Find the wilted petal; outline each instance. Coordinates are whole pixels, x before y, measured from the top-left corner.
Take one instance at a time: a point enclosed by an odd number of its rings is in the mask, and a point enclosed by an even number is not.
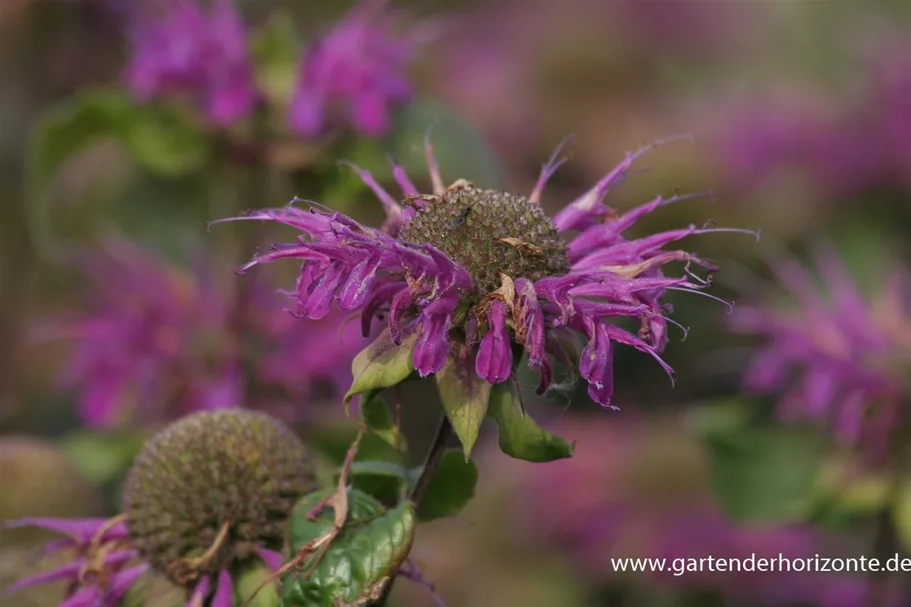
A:
[[[449,351],[449,341],[448,334],[453,312],[458,301],[457,295],[447,295],[436,300],[425,308],[421,315],[423,322],[414,350],[414,366],[422,377],[435,373],[441,370],[445,364]]]
[[[588,321],[589,333],[589,342],[585,347],[580,358],[579,366],[582,377],[588,381],[589,385],[588,393],[593,400],[602,405],[617,409],[610,404],[613,391],[613,347],[608,332],[608,324],[602,321]]]
[[[506,322],[507,309],[504,303],[500,301],[494,301],[491,305],[488,315],[488,330],[482,339],[478,351],[476,361],[476,373],[493,385],[509,379],[512,369],[512,358],[511,341]]]

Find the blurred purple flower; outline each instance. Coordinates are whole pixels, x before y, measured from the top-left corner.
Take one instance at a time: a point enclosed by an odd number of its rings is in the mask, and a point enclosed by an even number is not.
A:
[[[281,407],[290,395],[296,410],[316,382],[322,381],[337,392],[350,384],[350,362],[356,352],[366,344],[362,338],[341,340],[339,315],[319,325],[299,322],[288,314],[279,314],[279,299],[261,280],[249,285],[252,296],[246,298],[222,287],[215,279],[216,269],[201,262],[189,273],[122,239],[107,239],[99,250],[87,253],[79,258],[80,268],[91,283],[90,306],[86,311],[41,321],[36,335],[42,339],[71,339],[76,341],[62,379],[66,387],[80,391],[79,415],[93,427],[109,427],[132,415],[147,423],[163,423],[192,410],[251,406]],[[281,387],[286,394],[258,400],[249,392],[260,385]]]
[[[213,123],[220,125],[230,124],[242,118],[250,112],[258,99],[243,21],[232,0],[213,0],[207,14],[198,0],[160,0],[151,2],[137,2],[129,11],[129,28],[132,56],[126,71],[127,82],[136,96],[143,100],[174,94],[186,94],[202,107]]]
[[[667,308],[661,301],[668,289],[700,293],[709,283],[690,274],[689,266],[712,268],[710,264],[682,250],[664,250],[665,246],[691,235],[726,230],[691,226],[628,241],[622,234],[646,214],[687,196],[658,197],[624,214],[618,214],[601,202],[607,190],[625,177],[634,161],[653,146],[632,153],[593,187],[550,220],[538,206],[545,184],[561,163],[555,154],[543,168],[535,189],[528,198],[491,190],[481,190],[462,180],[445,187],[429,142],[426,152],[434,194],[420,195],[399,165],[393,165],[394,176],[410,204],[401,205],[377,183],[369,172],[354,167],[384,205],[388,219],[381,230],[363,226],[345,215],[315,206],[306,211],[292,207],[256,211],[238,219],[270,220],[295,227],[305,234],[296,242],[271,246],[239,270],[285,258],[304,260],[297,286],[299,315],[313,319],[325,318],[335,304],[343,311],[362,310],[362,332],[368,336],[374,316],[385,319],[391,339],[397,343],[414,336],[413,365],[422,377],[441,371],[450,355],[451,331],[463,329],[477,375],[490,383],[504,382],[511,376],[514,342],[524,347],[530,366],[541,373],[540,393],[551,385],[552,367],[548,354],[563,361],[562,336],[577,332],[589,337],[578,367],[589,384],[589,395],[601,405],[612,406],[614,345],[618,343],[636,348],[654,358],[669,375],[672,371],[659,355],[667,342]],[[620,317],[634,318],[640,325],[638,336],[607,321]],[[679,277],[665,277],[660,270],[670,262],[686,263],[687,271]],[[562,234],[579,232],[567,241]]]
[[[295,131],[306,136],[315,136],[322,131],[327,121],[327,113],[334,102],[346,104],[352,124],[362,134],[372,137],[382,136],[389,128],[391,106],[407,101],[411,96],[411,85],[405,72],[413,56],[420,37],[417,28],[403,35],[393,31],[394,21],[390,15],[382,14],[387,0],[361,0],[334,28],[326,33],[307,50],[301,64],[298,84],[289,109],[289,121]]]
[[[59,607],[115,607],[120,604],[120,599],[148,568],[148,564],[138,563],[138,554],[129,547],[127,529],[125,523],[103,519],[61,519],[26,518],[6,524],[15,527],[37,527],[60,533],[69,537],[48,543],[45,548],[45,554],[62,550],[74,550],[75,558],[72,562],[50,571],[18,580],[3,591],[3,595],[15,592],[26,587],[60,581],[69,582],[65,598],[59,603]]]
[[[75,550],[75,558],[73,562],[50,571],[18,580],[3,591],[3,596],[26,587],[64,580],[70,582],[64,598],[57,607],[116,607],[121,605],[121,599],[150,567],[148,563],[142,562],[137,551],[130,547],[128,526],[118,519],[51,519],[27,518],[10,522],[10,526],[35,526],[67,535],[67,539],[55,540],[46,545],[45,552],[53,552],[65,549]],[[229,571],[221,570],[217,576],[204,575],[200,577],[186,603],[187,607],[201,606],[211,593],[210,607],[232,607],[234,603],[234,582]],[[260,547],[253,550],[272,571],[278,570],[282,561],[281,554]]]
[[[736,105],[724,113],[715,126],[721,162],[728,177],[742,187],[755,187],[784,169],[799,172],[823,196],[849,198],[879,184],[888,183],[911,185],[911,113],[907,99],[911,91],[911,45],[884,43],[876,57],[868,61],[868,82],[860,99],[833,107],[830,97],[805,93],[784,98],[768,97]]]
[[[911,300],[907,277],[897,269],[875,298],[868,301],[854,284],[835,250],[827,247],[817,251],[816,260],[827,293],[818,291],[816,278],[792,258],[774,266],[778,277],[796,299],[796,308],[773,305],[739,309],[733,318],[735,330],[762,336],[768,340],[749,366],[745,379],[747,388],[758,393],[783,393],[780,412],[787,417],[802,417],[831,422],[840,440],[850,444],[862,442],[878,453],[889,445],[888,438],[901,419],[903,405],[907,395],[905,372],[911,351]]]
[[[839,538],[820,535],[807,526],[762,524],[738,525],[726,518],[712,499],[703,456],[697,443],[672,424],[656,419],[603,423],[595,419],[579,418],[560,421],[559,434],[574,438],[576,446],[573,458],[531,466],[498,458],[502,468],[496,478],[512,478],[510,511],[522,513],[513,518],[522,535],[545,543],[548,552],[558,549],[571,558],[594,582],[611,583],[611,575],[634,575],[667,585],[716,589],[727,594],[764,604],[810,604],[822,607],[864,607],[867,584],[863,574],[842,576],[833,573],[748,571],[688,571],[678,576],[670,569],[674,559],[742,559],[752,557],[777,560],[780,554],[790,559],[839,556],[852,549]],[[616,572],[611,560],[628,558],[667,559],[665,572]]]

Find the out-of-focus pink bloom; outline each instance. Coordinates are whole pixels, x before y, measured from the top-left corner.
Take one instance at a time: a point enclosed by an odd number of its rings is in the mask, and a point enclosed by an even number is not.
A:
[[[242,18],[231,0],[214,0],[206,13],[198,0],[161,0],[149,3],[137,1],[128,16],[132,55],[126,71],[126,79],[133,92],[143,100],[175,94],[185,94],[199,104],[214,124],[229,124],[242,118],[253,108],[258,97]]]
[[[99,250],[82,255],[79,266],[91,283],[90,304],[84,312],[42,321],[38,331],[39,338],[67,338],[76,341],[62,380],[67,387],[79,391],[79,413],[86,422],[97,427],[111,426],[133,416],[150,423],[163,423],[192,410],[225,408],[249,405],[278,406],[278,401],[293,396],[298,407],[314,382],[323,380],[336,391],[344,391],[350,383],[350,361],[365,342],[361,340],[333,341],[328,333],[338,333],[341,317],[323,324],[299,322],[282,310],[281,298],[267,288],[263,281],[251,281],[252,297],[242,297],[223,284],[237,284],[226,270],[226,281],[215,280],[215,268],[201,262],[192,273],[174,266],[122,239],[107,239]],[[249,392],[267,383],[285,392],[264,403]],[[297,328],[304,324],[310,331]]]
[[[796,306],[789,308],[776,305],[738,309],[733,318],[735,329],[765,337],[768,341],[751,362],[745,378],[747,388],[759,393],[783,393],[780,412],[789,417],[803,417],[832,423],[839,439],[852,444],[861,442],[878,453],[889,444],[888,437],[901,420],[903,404],[907,396],[906,368],[911,355],[911,300],[907,276],[897,270],[874,298],[866,299],[852,281],[837,253],[829,248],[820,248],[816,255],[819,273],[827,290],[819,291],[816,277],[791,258],[775,265],[776,274],[796,300]]]
[[[46,553],[68,550],[74,551],[74,558],[72,562],[47,572],[20,579],[4,590],[3,594],[12,593],[27,587],[65,580],[70,583],[66,597],[59,603],[59,607],[115,607],[130,588],[148,568],[148,564],[138,562],[138,553],[129,546],[126,524],[102,519],[48,519],[31,517],[7,523],[17,527],[37,527],[60,533],[68,537],[48,543],[45,548]]]
[[[845,547],[804,527],[765,524],[740,526],[726,518],[713,501],[708,484],[705,463],[698,445],[675,427],[657,419],[621,422],[579,418],[563,420],[556,431],[577,441],[573,458],[532,466],[501,460],[508,469],[497,478],[510,478],[516,485],[511,492],[516,503],[510,510],[524,537],[530,534],[549,549],[564,552],[593,580],[607,583],[629,574],[662,584],[715,589],[733,597],[743,597],[766,604],[810,604],[825,607],[861,607],[865,605],[866,579],[829,573],[717,570],[688,571],[676,576],[672,568],[675,559],[717,559],[778,558],[780,554],[791,559],[842,556]],[[666,571],[616,572],[612,559],[665,559]]]
[[[295,131],[306,136],[314,136],[320,133],[327,123],[330,107],[337,103],[346,104],[351,122],[360,133],[373,137],[382,136],[389,129],[392,105],[407,101],[411,95],[411,84],[405,72],[419,42],[419,29],[401,35],[393,31],[394,22],[390,15],[382,14],[387,0],[361,0],[332,30],[326,33],[307,50],[302,62],[298,84],[289,109],[289,122]]]
[[[768,97],[741,102],[725,112],[713,128],[725,175],[734,183],[747,188],[755,187],[784,169],[803,176],[820,196],[850,198],[873,186],[886,183],[911,184],[911,112],[908,101],[911,90],[911,45],[887,44],[868,65],[868,82],[860,98],[847,104],[833,105],[821,94],[804,93],[786,98]]]

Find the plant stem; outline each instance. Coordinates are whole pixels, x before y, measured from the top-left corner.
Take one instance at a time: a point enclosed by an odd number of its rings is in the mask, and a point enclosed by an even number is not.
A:
[[[410,493],[409,500],[413,502],[417,508],[420,504],[440,463],[449,439],[453,433],[453,428],[447,415],[444,413],[436,434],[425,458],[421,473]],[[379,599],[371,604],[372,607],[381,607],[385,606],[396,578],[393,576],[388,583],[383,593]]]
[[[893,522],[891,508],[892,500],[889,499],[877,517],[873,547],[874,556],[878,560],[880,568],[884,567],[886,562],[896,554],[899,550],[896,530]],[[886,571],[871,571],[868,575],[868,597],[867,606],[872,607],[882,607],[887,604],[889,583],[890,577]]]

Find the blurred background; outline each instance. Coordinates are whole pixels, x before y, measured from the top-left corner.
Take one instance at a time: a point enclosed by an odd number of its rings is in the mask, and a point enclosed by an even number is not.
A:
[[[649,153],[605,202],[622,212],[661,193],[713,192],[649,215],[635,227],[635,236],[703,222],[761,230],[762,243],[733,233],[689,238],[685,247],[719,263],[713,294],[743,305],[773,305],[785,292],[768,268],[787,254],[801,259],[819,242],[832,244],[862,293],[878,293],[890,271],[906,262],[911,224],[911,3],[904,1],[576,0],[394,1],[380,8],[392,43],[372,53],[388,115],[363,90],[350,108],[306,120],[301,79],[314,45],[344,55],[325,40],[346,20],[347,1],[237,0],[245,34],[199,62],[224,60],[247,48],[257,102],[228,85],[223,99],[197,86],[205,65],[182,81],[155,62],[182,25],[171,23],[154,37],[142,26],[169,9],[154,0],[0,0],[0,520],[29,516],[108,516],[118,512],[120,482],[145,437],[189,410],[239,405],[268,410],[296,427],[326,467],[339,462],[357,424],[341,410],[353,355],[366,343],[341,315],[317,322],[295,320],[278,288],[293,289],[296,263],[274,264],[237,277],[233,271],[265,243],[292,241],[294,232],[252,222],[207,224],[301,196],[379,226],[383,209],[343,159],[355,163],[394,191],[387,153],[405,167],[422,192],[429,187],[421,146],[429,126],[446,183],[460,178],[521,193],[531,192],[542,163],[568,134],[571,157],[551,181],[542,202],[551,213],[565,206],[639,146],[674,133],[691,133],[695,141],[668,144]],[[744,387],[744,372],[763,341],[737,334],[725,305],[685,293],[671,293],[675,319],[691,333],[673,332],[664,358],[677,370],[674,387],[650,358],[627,348],[617,349],[615,412],[590,403],[583,388],[527,403],[539,424],[577,444],[575,458],[541,465],[511,460],[497,449],[495,432],[485,426],[475,458],[481,475],[474,499],[462,513],[421,526],[413,557],[448,606],[872,606],[865,573],[624,573],[613,570],[611,557],[874,556],[875,517],[892,507],[892,553],[911,549],[911,500],[893,508],[889,490],[896,482],[820,426],[782,421],[775,394],[758,397]],[[403,417],[414,463],[419,463],[441,411],[432,386],[407,387]],[[43,566],[36,548],[47,537],[5,529],[0,538],[0,587]],[[3,605],[58,605],[62,589],[47,587],[0,599]],[[424,588],[398,582],[391,603],[416,607],[435,604]],[[880,604],[911,605],[900,573],[889,578]],[[354,96],[344,83],[327,84],[338,97]],[[383,457],[380,445],[366,445],[362,456]]]

